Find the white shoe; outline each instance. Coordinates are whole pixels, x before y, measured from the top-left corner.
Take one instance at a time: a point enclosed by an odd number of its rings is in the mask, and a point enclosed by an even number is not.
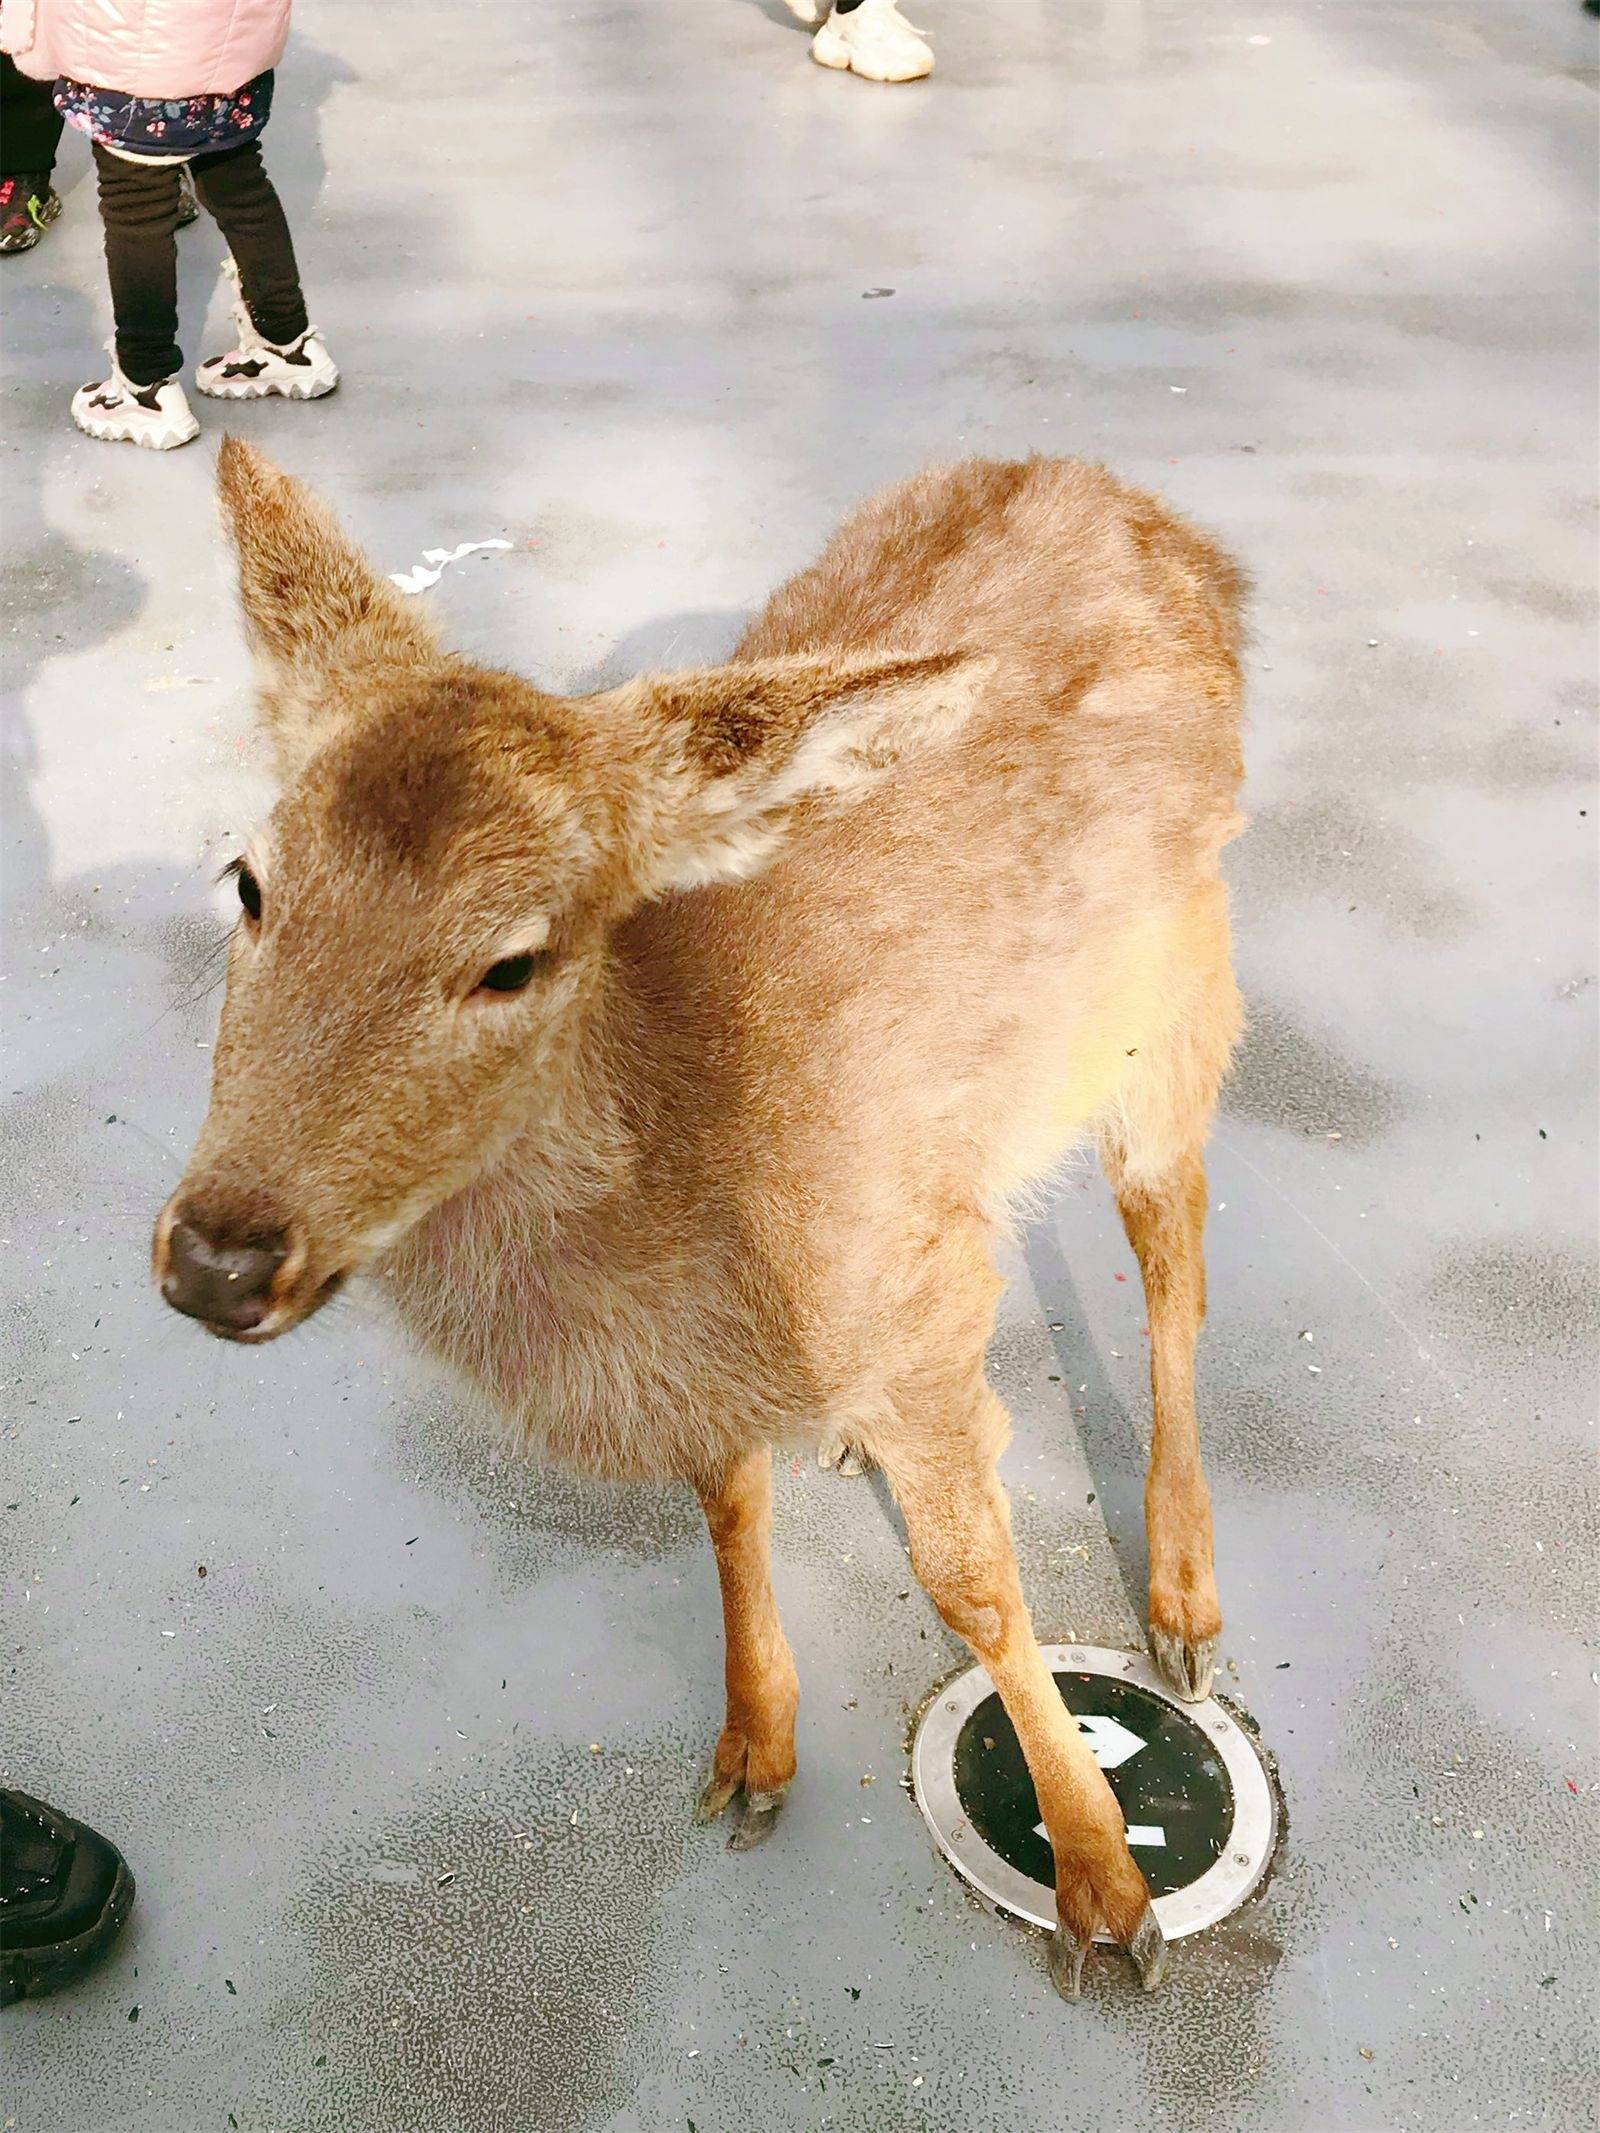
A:
[[[314,326],[292,343],[279,346],[257,338],[201,363],[196,372],[197,389],[208,396],[238,401],[275,395],[303,401],[331,393],[339,385],[339,370]]]
[[[799,21],[808,26],[816,26],[824,18],[830,0],[784,0],[789,12]]]
[[[267,343],[256,327],[240,293],[232,308],[240,336],[238,347],[203,361],[196,370],[196,386],[204,395],[241,401],[274,395],[301,400],[319,398],[333,391],[339,382],[339,371],[314,325],[290,344]],[[231,257],[224,266],[238,290],[238,273]]]
[[[852,71],[867,79],[883,82],[900,82],[926,77],[934,68],[934,55],[928,43],[899,13],[894,0],[863,0],[861,5],[847,13],[830,12],[810,46],[812,58],[825,67]]]
[[[189,406],[182,385],[175,376],[146,387],[136,386],[124,376],[114,359],[111,376],[103,382],[84,385],[72,396],[71,411],[73,421],[86,434],[102,441],[122,441],[157,450],[173,449],[194,440],[200,428]]]

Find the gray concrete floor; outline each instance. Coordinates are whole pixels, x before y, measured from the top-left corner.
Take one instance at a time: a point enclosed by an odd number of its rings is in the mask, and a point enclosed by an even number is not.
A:
[[[44,249],[5,264],[7,716],[5,1774],[102,1823],[135,1863],[142,1900],[118,1956],[74,1993],[11,2012],[0,2123],[34,2133],[808,2130],[1572,2128],[1594,2124],[1594,1524],[1595,1161],[1593,24],[1568,0],[927,1],[943,72],[899,92],[822,74],[776,0],[425,8],[304,6],[267,143],[346,387],[330,404],[242,411],[237,425],[334,497],[387,568],[463,538],[512,538],[426,596],[462,644],[564,686],[711,654],[859,494],[937,457],[1046,449],[1100,457],[1217,527],[1256,573],[1249,833],[1231,859],[1251,1031],[1213,1147],[1212,1316],[1201,1368],[1233,1688],[1280,1757],[1293,1827],[1265,1898],[1174,1956],[1166,1991],[1147,2003],[1106,1963],[1076,2010],[1049,1993],[1036,1940],[978,1910],[934,1856],[900,1783],[907,1714],[959,1655],[907,1577],[895,1528],[871,1482],[782,1475],[778,1579],[804,1682],[801,1778],[777,1841],[737,1859],[688,1815],[719,1710],[719,1632],[710,1556],[684,1497],[604,1489],[514,1464],[365,1303],[257,1356],[186,1333],[146,1286],[145,1236],[205,1102],[216,869],[264,804],[209,498],[209,445],[163,459],[78,440],[65,412],[107,329],[96,221],[81,143],[66,146],[67,214]],[[1143,1310],[1103,1187],[1082,1170],[1028,1237],[996,1363],[1019,1426],[1007,1466],[1040,1631],[1137,1640]],[[182,239],[190,351],[218,344],[217,237]]]

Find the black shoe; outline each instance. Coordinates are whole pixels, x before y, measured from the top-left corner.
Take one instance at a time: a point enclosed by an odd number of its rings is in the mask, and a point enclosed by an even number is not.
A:
[[[178,229],[188,227],[198,219],[200,211],[191,173],[185,164],[180,170],[179,210],[177,224]]]
[[[50,182],[50,172],[15,174],[0,181],[0,252],[18,252],[31,249],[61,212],[62,202]]]
[[[134,1901],[134,1879],[117,1850],[94,1830],[20,1792],[0,1788],[0,2007],[23,1997],[48,1993],[67,1983],[99,1956],[120,1930]]]

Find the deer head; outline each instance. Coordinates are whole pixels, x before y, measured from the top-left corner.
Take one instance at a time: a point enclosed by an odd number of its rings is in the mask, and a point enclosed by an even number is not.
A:
[[[602,695],[566,700],[443,651],[414,608],[371,568],[305,488],[231,437],[219,455],[219,488],[281,790],[267,821],[233,868],[239,900],[207,1118],[183,1179],[156,1225],[153,1267],[164,1298],[223,1337],[260,1342],[289,1329],[531,1129],[564,1077],[606,1071],[584,1042],[604,998],[613,929],[644,901],[750,875],[774,859],[802,808],[850,804],[915,750],[935,745],[966,717],[989,664],[966,656],[788,658],[638,680]]]

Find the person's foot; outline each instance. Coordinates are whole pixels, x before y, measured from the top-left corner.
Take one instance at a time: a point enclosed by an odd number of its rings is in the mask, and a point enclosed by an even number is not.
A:
[[[62,201],[50,182],[50,172],[15,174],[0,181],[0,253],[21,252],[32,248],[61,212]]]
[[[314,326],[290,344],[270,344],[255,334],[233,350],[201,363],[196,374],[197,389],[208,396],[229,399],[253,399],[274,395],[301,400],[319,398],[333,391],[339,383],[339,370]]]
[[[180,168],[179,209],[177,226],[184,229],[198,220],[200,209],[190,169],[185,165]]]
[[[199,434],[199,425],[192,412],[181,384],[175,376],[148,386],[138,386],[127,379],[114,361],[111,376],[102,382],[86,384],[75,393],[71,404],[72,419],[82,432],[101,441],[123,441],[158,450],[172,449],[191,441]]]
[[[240,337],[238,347],[200,363],[196,375],[197,388],[207,396],[240,400],[276,395],[301,400],[321,397],[333,391],[339,382],[339,371],[314,325],[289,344],[268,343],[256,327],[239,287],[237,266],[230,257],[224,267],[236,291],[233,313]]]
[[[0,2006],[26,1996],[48,1993],[69,1982],[100,1955],[123,1926],[135,1896],[133,1876],[118,1851],[97,1832],[25,1794],[0,1789]]]
[[[867,79],[883,82],[903,82],[924,77],[934,69],[934,53],[921,34],[901,16],[893,0],[863,0],[861,5],[842,14],[836,6],[819,28],[811,46],[811,57],[825,67],[851,71]]]
[[[820,23],[828,10],[829,0],[784,0],[790,12],[798,21],[813,28]]]

